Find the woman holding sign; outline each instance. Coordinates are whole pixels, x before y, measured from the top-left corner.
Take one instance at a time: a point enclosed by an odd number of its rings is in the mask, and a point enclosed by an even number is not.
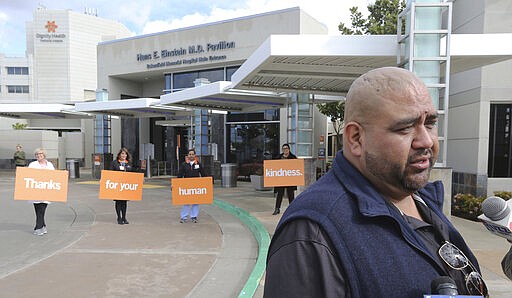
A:
[[[51,202],[47,201],[33,201],[36,217],[36,225],[34,229],[34,234],[40,236],[41,236],[47,233],[47,230],[45,222],[45,213],[47,206]],[[28,167],[30,168],[54,170],[55,169],[52,163],[46,159],[47,151],[41,148],[38,148],[34,151],[36,160],[30,163]]]
[[[285,186],[281,187],[275,187],[273,192],[277,193],[275,209],[272,215],[276,215],[280,213],[280,209],[285,190],[286,190],[288,199],[289,200],[289,204],[291,204],[294,198],[294,191],[298,189],[297,188],[296,186]],[[282,147],[282,154],[278,155],[278,159],[298,159],[295,155],[291,153],[289,144],[283,144]]]
[[[202,166],[196,159],[196,153],[195,149],[189,149],[186,157],[186,161],[181,164],[179,170],[177,178],[203,177],[207,176],[206,175]],[[187,221],[187,217],[190,216],[190,218],[193,223],[197,223],[197,217],[199,213],[199,204],[194,204],[190,205],[185,203],[182,208],[180,215],[180,223],[183,223]]]
[[[131,172],[133,168],[131,162],[132,158],[127,148],[121,148],[112,164],[111,169],[115,171],[120,171]],[[115,208],[117,216],[117,223],[122,225],[124,224],[128,224],[130,223],[126,220],[127,200],[115,200]]]

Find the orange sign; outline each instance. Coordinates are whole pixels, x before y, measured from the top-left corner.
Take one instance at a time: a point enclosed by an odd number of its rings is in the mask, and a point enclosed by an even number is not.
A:
[[[197,178],[175,178],[171,180],[172,188],[172,205],[197,204],[213,204],[213,182],[212,177],[199,177]]]
[[[54,170],[38,169],[22,167],[16,167],[16,175],[14,195],[15,200],[51,201],[56,202],[67,202],[68,180],[68,171],[64,170]]]
[[[305,185],[304,174],[304,159],[282,159],[278,160],[264,160],[264,187],[283,186],[301,186]]]
[[[101,170],[101,175],[99,195],[99,199],[120,200],[142,200],[142,193],[144,178],[144,173],[136,173],[120,171]]]

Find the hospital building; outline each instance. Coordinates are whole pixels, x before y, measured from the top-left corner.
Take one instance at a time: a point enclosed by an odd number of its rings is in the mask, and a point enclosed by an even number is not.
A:
[[[327,30],[325,25],[297,7],[135,37],[119,22],[103,19],[88,11],[84,13],[62,10],[37,9],[33,20],[27,26],[27,50],[24,57],[10,57],[0,54],[0,132],[10,140],[13,123],[27,123],[27,131],[0,146],[0,165],[6,167],[16,143],[23,142],[27,153],[31,148],[45,146],[61,168],[65,168],[66,160],[78,160],[82,169],[102,169],[121,147],[127,147],[141,166],[149,170],[148,175],[176,175],[178,166],[190,148],[195,148],[210,172],[220,178],[222,165],[235,165],[240,179],[259,172],[264,160],[279,154],[283,143],[289,143],[293,153],[307,161],[308,183],[315,181],[317,172],[321,174],[336,152],[335,137],[326,117],[318,111],[317,104],[343,99],[354,79],[372,69],[385,66],[399,66],[412,70],[426,82],[440,116],[439,132],[441,153],[435,167],[450,184],[449,191],[486,195],[495,190],[512,190],[512,145],[510,132],[512,128],[512,77],[508,74],[512,64],[512,7],[507,0],[410,1],[400,18],[407,22],[405,31],[394,35],[370,36],[344,36]]]

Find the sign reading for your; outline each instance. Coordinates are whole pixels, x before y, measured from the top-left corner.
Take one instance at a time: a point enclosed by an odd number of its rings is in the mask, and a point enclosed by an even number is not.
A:
[[[114,171],[102,170],[101,173],[99,197],[100,199],[119,200],[142,200],[142,193],[144,178],[144,173],[134,173],[118,171]]]

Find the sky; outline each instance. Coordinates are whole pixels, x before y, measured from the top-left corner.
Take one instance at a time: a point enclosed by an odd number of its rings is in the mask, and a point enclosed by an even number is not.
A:
[[[99,17],[116,20],[122,23],[136,35],[146,34],[181,28],[230,19],[292,7],[299,7],[313,17],[327,26],[330,35],[340,34],[337,28],[340,21],[350,26],[350,16],[349,7],[358,6],[360,11],[366,14],[367,4],[375,2],[372,0],[222,0],[92,0],[0,0],[0,52],[9,57],[24,57],[26,48],[25,23],[32,20],[34,9],[40,6],[50,9],[70,9],[76,12],[83,12],[87,9],[94,9]]]

